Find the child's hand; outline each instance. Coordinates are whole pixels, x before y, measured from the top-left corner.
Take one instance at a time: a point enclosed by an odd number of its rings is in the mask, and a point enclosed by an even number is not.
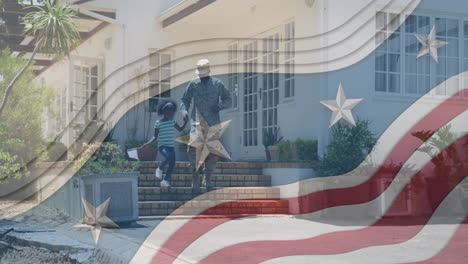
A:
[[[148,147],[149,146],[145,144],[143,145],[139,148],[143,148],[143,149]]]

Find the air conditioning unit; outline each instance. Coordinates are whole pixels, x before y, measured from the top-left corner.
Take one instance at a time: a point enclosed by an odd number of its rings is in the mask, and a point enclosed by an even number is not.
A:
[[[106,215],[108,217],[116,223],[131,222],[138,220],[139,215],[138,208],[138,178],[139,172],[131,172],[127,173],[97,174],[91,174],[80,176],[82,183],[81,194],[82,198],[96,208],[110,198],[109,206]]]

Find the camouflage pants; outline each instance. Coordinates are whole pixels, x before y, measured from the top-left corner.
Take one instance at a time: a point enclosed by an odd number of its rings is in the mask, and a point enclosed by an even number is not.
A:
[[[201,170],[202,174],[204,175],[202,185],[208,189],[212,189],[213,187],[211,180],[211,176],[216,168],[216,163],[218,162],[219,158],[217,155],[209,154],[205,161],[205,165],[203,170]],[[192,187],[197,190],[201,189],[200,188],[200,171],[196,169],[197,166],[196,149],[190,146],[188,152],[188,157],[190,165],[189,164],[192,175]]]

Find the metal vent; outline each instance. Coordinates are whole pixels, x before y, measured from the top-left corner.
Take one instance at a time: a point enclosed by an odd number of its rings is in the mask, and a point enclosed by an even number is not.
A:
[[[121,217],[128,217],[133,215],[134,211],[132,204],[132,182],[129,182],[103,183],[100,185],[101,201],[105,201],[109,198],[111,198],[111,202],[109,206],[108,215],[110,218]]]

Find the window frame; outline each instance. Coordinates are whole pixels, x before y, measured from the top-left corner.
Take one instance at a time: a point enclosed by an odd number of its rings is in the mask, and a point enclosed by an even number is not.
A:
[[[295,64],[296,56],[295,58],[296,50],[295,44],[296,32],[296,24],[294,20],[289,20],[283,25],[284,30],[282,42],[284,50],[284,54],[283,59],[285,68],[284,71],[284,94],[283,96],[284,100],[290,101],[294,100],[295,96],[296,80],[295,68]],[[288,27],[292,26],[289,29],[292,35],[288,35]],[[290,84],[288,92],[287,86],[288,82]]]
[[[227,88],[231,94],[232,102],[230,106],[225,109],[228,110],[239,110],[239,93],[242,79],[242,75],[239,72],[239,67],[242,66],[242,49],[240,41],[235,41],[228,44],[228,67],[227,84]],[[236,56],[234,58],[234,52]]]
[[[173,84],[174,62],[174,52],[168,50],[150,49],[148,57],[148,85],[149,83],[148,92],[149,96],[148,105],[147,111],[152,113],[157,112],[157,107],[159,103],[160,99],[166,99],[171,98],[172,94],[171,90]],[[163,78],[163,70],[169,71],[168,80]],[[154,66],[152,63],[152,59],[156,54],[158,58],[158,62]],[[169,56],[168,62],[162,64],[162,56]],[[158,79],[152,79],[153,71],[156,71]],[[169,86],[168,87],[167,91],[163,91],[163,85]],[[156,88],[158,92],[157,94],[153,93]]]
[[[464,44],[468,44],[468,35],[464,35],[464,24],[468,22],[468,17],[459,15],[441,14],[427,13],[429,12],[405,13],[399,15],[400,25],[398,29],[400,47],[399,45],[400,64],[399,81],[400,91],[396,93],[385,91],[378,91],[377,88],[378,85],[376,76],[379,72],[377,69],[377,54],[379,54],[382,45],[389,43],[391,34],[395,34],[395,32],[387,32],[389,35],[385,37],[383,44],[379,44],[379,30],[377,26],[377,17],[380,12],[376,12],[376,18],[375,29],[376,35],[375,39],[376,43],[376,47],[374,57],[374,75],[373,79],[374,83],[374,93],[376,97],[411,98],[417,98],[428,93],[419,91],[419,86],[417,93],[409,93],[406,84],[406,80],[409,75],[422,76],[418,73],[408,73],[406,69],[407,67],[407,57],[415,54],[406,52],[407,45],[406,40],[408,35],[420,34],[418,33],[410,33],[406,32],[407,20],[410,16],[421,17],[429,17],[429,32],[434,27],[436,19],[453,19],[458,21],[458,67],[460,74],[468,69],[468,47],[464,47]],[[429,74],[425,74],[429,76],[429,97],[432,99],[443,99],[448,97],[447,92],[442,95],[436,93],[434,88],[439,86],[442,83],[437,83],[436,76],[436,69],[437,65],[429,55],[425,55],[426,59],[422,57],[417,59],[418,60],[429,59]],[[462,89],[464,81],[468,81],[458,77],[458,91]],[[420,51],[421,46],[414,36],[418,46],[416,54]],[[388,14],[393,12],[385,12],[388,21]],[[436,39],[442,39],[438,35]],[[439,58],[441,57],[439,48]],[[464,60],[467,63],[464,65]],[[386,62],[388,67],[388,62]]]
[[[99,59],[80,57],[73,57],[70,64],[71,70],[71,87],[73,96],[70,99],[70,111],[74,112],[76,111],[80,112],[80,110],[73,108],[78,107],[85,107],[84,112],[84,118],[87,120],[98,120],[100,116],[99,110],[102,104],[104,88],[101,87],[103,71],[103,61]],[[76,90],[78,85],[86,85],[85,78],[86,76],[89,85],[92,85],[91,79],[96,78],[96,88],[91,90],[89,86],[87,86],[83,89]],[[77,72],[78,67],[81,71],[80,75],[83,79],[80,81],[76,80]],[[75,106],[76,102],[77,98],[84,100],[83,105]],[[96,97],[96,105],[92,104],[92,97],[90,96],[94,93]],[[91,70],[96,66],[96,74],[92,74]],[[93,107],[95,112],[93,117]],[[88,71],[85,73],[84,69]]]

